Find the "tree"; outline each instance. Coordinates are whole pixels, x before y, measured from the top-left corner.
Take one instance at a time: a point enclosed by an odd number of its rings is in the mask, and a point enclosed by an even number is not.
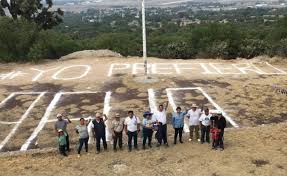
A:
[[[1,3],[0,4],[0,16],[5,16],[5,12]]]
[[[35,62],[36,61],[43,59],[56,59],[73,52],[78,51],[79,47],[79,46],[69,35],[58,33],[52,30],[48,30],[44,31],[40,31],[38,35],[36,40],[31,47],[28,54],[28,58]]]
[[[9,4],[7,0],[0,0],[1,1],[0,10],[0,15],[3,16],[11,16],[15,20],[19,18],[24,18],[29,21],[32,21],[39,25],[43,30],[49,29],[61,23],[62,21],[63,11],[59,8],[55,11],[52,10],[53,2],[52,0],[45,0],[43,3],[42,0],[10,0]],[[7,9],[10,14],[6,14],[4,10],[6,7]]]
[[[28,54],[29,50],[29,49],[34,42],[36,37],[37,37],[37,33],[33,32],[36,30],[37,26],[35,23],[28,22],[27,20],[23,19],[16,20],[12,20],[12,18],[6,17],[0,17],[0,61],[7,61],[5,62],[12,61],[27,61],[26,55]],[[6,27],[1,27],[4,26]]]

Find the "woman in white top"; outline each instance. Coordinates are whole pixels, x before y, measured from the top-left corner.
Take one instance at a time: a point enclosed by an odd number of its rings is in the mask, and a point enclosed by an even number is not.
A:
[[[90,121],[87,121],[83,118],[80,119],[80,124],[76,126],[76,132],[79,136],[79,144],[77,152],[78,152],[78,157],[80,157],[80,153],[82,149],[83,145],[85,145],[85,149],[87,154],[88,152],[88,145],[89,135],[87,126],[89,122]]]

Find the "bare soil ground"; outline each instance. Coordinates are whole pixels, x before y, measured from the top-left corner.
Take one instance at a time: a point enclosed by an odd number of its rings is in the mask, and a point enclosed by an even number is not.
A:
[[[236,176],[249,175],[268,176],[272,175],[281,176],[285,176],[287,172],[287,134],[287,123],[283,123],[276,125],[271,125],[233,130],[226,131],[226,150],[222,151],[217,151],[211,150],[207,144],[190,143],[186,142],[183,144],[172,145],[168,148],[159,148],[153,147],[152,149],[136,151],[130,153],[126,150],[115,153],[110,149],[108,152],[104,152],[98,155],[95,154],[95,146],[92,146],[89,156],[84,153],[79,159],[73,151],[67,158],[60,157],[56,152],[50,152],[42,154],[30,154],[15,156],[10,156],[0,157],[0,163],[1,175],[5,176],[10,175],[48,175],[61,175],[65,176],[78,175],[156,175],[160,176],[185,175],[199,175],[210,176],[214,175],[223,176]],[[187,140],[187,136],[185,136],[185,141]]]
[[[157,71],[165,73],[173,70],[174,74],[157,74],[151,75],[158,81],[151,83],[138,82],[137,77],[142,76],[142,69],[138,75],[132,75],[132,66],[125,70],[115,70],[112,76],[107,77],[112,63],[141,63],[140,58],[91,58],[90,57],[56,62],[48,61],[37,65],[27,64],[0,64],[0,102],[13,92],[47,92],[35,106],[8,143],[3,148],[0,155],[0,175],[61,175],[103,175],[175,175],[179,174],[190,175],[287,175],[287,137],[286,133],[287,107],[287,96],[274,91],[271,85],[276,85],[286,88],[287,82],[287,74],[258,74],[250,71],[246,74],[202,74],[202,69],[193,65],[194,70],[182,70],[182,74],[176,74],[172,68]],[[108,90],[112,92],[110,103],[110,119],[117,111],[125,118],[127,110],[132,109],[139,117],[149,108],[148,89],[152,88],[155,92],[156,103],[158,104],[168,101],[165,88],[182,88],[185,87],[200,87],[241,127],[237,130],[230,125],[225,135],[226,148],[223,152],[211,150],[208,144],[188,143],[186,134],[184,144],[172,145],[168,148],[155,148],[148,150],[129,153],[125,150],[114,154],[111,150],[95,156],[95,146],[91,146],[90,155],[84,154],[81,158],[77,158],[74,149],[68,158],[61,158],[56,151],[39,154],[25,154],[9,156],[6,151],[18,151],[35,129],[39,123],[55,94],[60,91],[66,92],[87,91],[98,92],[94,94],[63,95],[48,119],[55,119],[56,113],[63,112],[71,118],[86,117],[103,110],[105,94]],[[150,58],[150,63],[177,64],[217,63],[218,68],[226,65],[252,63],[265,72],[274,72],[274,68],[266,66],[265,61],[287,73],[287,60],[262,58],[250,60],[235,60],[231,61],[202,59],[194,60],[166,60]],[[0,107],[0,122],[16,122],[36,98],[38,95],[17,95]],[[197,90],[173,91],[173,97],[176,104],[183,107],[189,107],[192,103],[203,104],[213,109],[213,105]],[[28,149],[57,148],[56,138],[53,129],[53,123],[47,123]],[[86,76],[80,79],[70,80],[57,80],[53,78],[58,70],[73,65],[89,65],[91,69]],[[62,78],[76,77],[83,73],[83,68],[78,67],[71,69],[65,69],[56,76]],[[14,125],[0,124],[0,143],[8,135]],[[74,129],[78,122],[74,121],[68,128],[70,132],[72,149],[76,148],[77,138]],[[9,77],[3,78],[3,74],[14,71],[22,71],[26,74],[13,78]],[[37,81],[32,81],[39,72],[30,68],[47,70],[53,69],[40,76]],[[172,144],[173,130],[169,124],[169,140]],[[173,110],[169,106],[169,118]],[[157,67],[166,68],[162,65]],[[209,66],[209,70],[214,70]]]

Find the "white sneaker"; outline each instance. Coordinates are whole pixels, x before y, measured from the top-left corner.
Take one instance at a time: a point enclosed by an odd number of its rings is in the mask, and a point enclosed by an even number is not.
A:
[[[191,137],[190,139],[189,137],[189,142],[192,141]]]
[[[79,153],[77,157],[80,158],[80,154]]]
[[[196,140],[199,142],[202,140],[198,139]]]

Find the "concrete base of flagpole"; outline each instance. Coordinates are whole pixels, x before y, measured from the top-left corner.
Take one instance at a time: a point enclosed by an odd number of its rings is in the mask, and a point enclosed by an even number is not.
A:
[[[138,75],[140,76],[136,76],[133,78],[135,82],[141,83],[145,83],[147,84],[159,82],[159,79],[157,77],[149,75]]]

